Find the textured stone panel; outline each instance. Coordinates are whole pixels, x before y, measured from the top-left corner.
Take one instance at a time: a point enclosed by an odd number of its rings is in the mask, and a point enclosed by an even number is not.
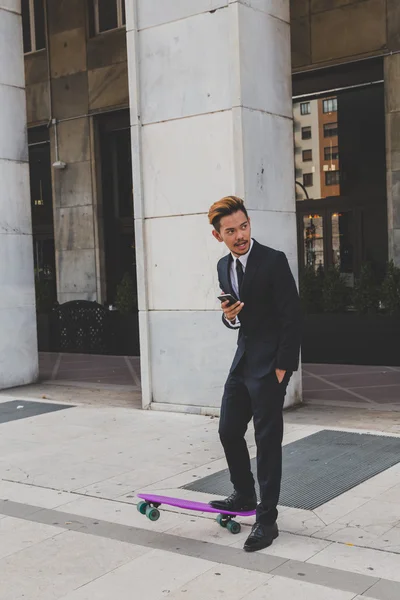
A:
[[[400,50],[400,4],[399,0],[387,0],[387,13],[388,35],[387,45],[390,50]]]
[[[90,161],[90,135],[89,118],[83,116],[83,118],[66,121],[59,123],[58,126],[59,151],[63,161],[68,164],[77,162]]]
[[[386,12],[385,0],[366,0],[341,8],[312,15],[312,62],[320,62],[373,52],[384,48],[386,43]]]
[[[55,236],[57,240],[57,246],[58,250],[85,250],[94,248],[94,234],[93,211],[92,206],[75,206],[56,210],[55,217]]]
[[[25,82],[27,86],[37,83],[44,82],[48,81],[48,70],[47,51],[43,50],[35,53],[25,55],[24,59],[25,63]]]
[[[89,72],[89,104],[90,110],[116,106],[127,106],[129,103],[129,92],[127,63],[123,62],[112,66],[94,70]]]
[[[188,116],[197,115],[231,108],[232,104],[231,83],[234,75],[232,72],[234,59],[230,42],[230,23],[228,12],[225,8],[212,14],[205,13],[160,27],[154,27],[140,32],[140,70],[142,123],[150,123]]]
[[[310,18],[308,16],[291,21],[291,47],[292,67],[295,68],[307,65],[311,63],[311,51],[310,28]]]
[[[50,116],[48,82],[44,82],[27,86],[26,91],[27,117],[28,124],[32,124],[40,122],[48,122]]]
[[[66,251],[56,251],[57,270],[59,278],[59,291],[62,293],[71,293],[80,294],[81,292],[85,294],[96,291],[95,264],[95,254],[94,250],[70,250]]]
[[[92,70],[112,65],[118,63],[127,61],[127,51],[126,32],[124,28],[111,31],[106,35],[98,35],[88,40],[87,47],[87,54],[88,70]]]
[[[66,170],[54,170],[54,186],[56,198],[56,205],[61,207],[76,206],[84,206],[92,204],[92,190],[91,167],[91,163],[88,161],[68,164]],[[60,159],[63,160],[63,155],[60,155]]]
[[[54,34],[50,37],[51,59],[51,75],[55,78],[73,74],[79,72],[85,71],[87,66],[86,55],[86,32],[84,28],[78,28]]]
[[[79,28],[86,28],[86,17],[87,3],[81,0],[47,0],[48,8],[48,14],[50,34],[52,34]]]
[[[54,116],[59,119],[85,115],[88,113],[88,79],[87,72],[82,72],[52,80],[53,106]]]

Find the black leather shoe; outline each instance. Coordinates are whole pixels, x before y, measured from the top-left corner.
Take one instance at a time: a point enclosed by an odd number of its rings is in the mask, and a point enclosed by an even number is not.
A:
[[[257,503],[256,495],[250,498],[244,497],[235,491],[227,498],[223,500],[216,500],[209,503],[212,508],[223,511],[235,512],[239,513],[244,512],[249,512],[256,509]]]
[[[268,525],[263,525],[259,523],[255,523],[252,528],[252,530],[244,545],[244,550],[248,552],[253,552],[265,548],[269,547],[278,536],[279,534],[277,523],[274,523],[272,526]]]

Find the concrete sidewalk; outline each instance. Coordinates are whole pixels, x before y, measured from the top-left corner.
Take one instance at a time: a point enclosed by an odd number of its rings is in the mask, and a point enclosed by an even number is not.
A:
[[[392,467],[313,511],[281,507],[279,522],[281,535],[271,548],[254,555],[245,554],[241,549],[252,519],[243,519],[242,532],[235,537],[220,527],[208,515],[163,508],[160,520],[153,524],[136,511],[137,492],[144,489],[207,500],[212,496],[181,490],[181,486],[222,469],[225,464],[217,433],[218,420],[199,416],[138,411],[120,407],[92,406],[80,404],[77,390],[75,407],[16,420],[18,407],[10,412],[7,396],[1,395],[0,414],[9,413],[0,425],[0,575],[2,600],[98,600],[143,598],[147,600],[178,599],[281,600],[295,594],[298,600],[394,600],[400,598],[400,464]],[[285,445],[325,429],[371,432],[400,437],[400,413],[309,406],[286,413]],[[255,453],[253,438],[250,430],[251,455]]]

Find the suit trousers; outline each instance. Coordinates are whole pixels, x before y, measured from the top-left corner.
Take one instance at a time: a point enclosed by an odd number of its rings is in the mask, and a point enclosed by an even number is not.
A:
[[[253,376],[245,354],[235,370],[229,374],[224,390],[219,427],[219,434],[225,453],[230,473],[231,481],[235,490],[246,497],[252,498],[255,493],[255,483],[251,468],[250,459],[245,437],[249,421],[253,418],[257,451],[257,472],[261,501],[257,507],[257,521],[266,525],[272,525],[276,521],[278,513],[277,508],[280,493],[282,470],[283,406],[287,388],[292,373],[287,372],[282,383],[278,382],[275,371],[261,378]]]

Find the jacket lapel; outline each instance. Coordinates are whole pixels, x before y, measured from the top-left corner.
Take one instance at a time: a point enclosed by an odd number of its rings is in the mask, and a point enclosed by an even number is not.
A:
[[[233,260],[231,254],[228,254],[225,258],[223,265],[221,265],[220,281],[222,289],[225,293],[229,293],[236,297],[236,296],[233,290],[231,279],[231,274],[230,272],[232,260]]]
[[[250,288],[251,282],[257,270],[260,263],[262,257],[261,248],[259,244],[254,240],[254,243],[248,259],[244,275],[241,292],[242,300],[245,301],[246,296]]]

